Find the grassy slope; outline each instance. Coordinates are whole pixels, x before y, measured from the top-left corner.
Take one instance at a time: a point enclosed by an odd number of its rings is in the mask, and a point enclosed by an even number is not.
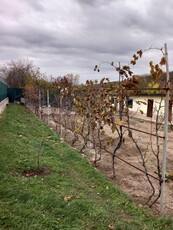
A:
[[[154,217],[146,211],[137,206],[125,195],[102,175],[97,170],[93,168],[73,150],[60,141],[59,137],[54,133],[44,124],[31,114],[23,107],[11,105],[7,109],[0,117],[0,212],[0,229],[14,229],[18,230],[23,229],[31,230],[48,229],[73,229],[77,230],[84,229],[108,229],[108,224],[113,224],[115,229],[127,229],[132,230],[139,229],[173,229],[172,221],[169,217],[160,219]],[[43,140],[43,145],[41,153],[41,162],[42,166],[49,166],[52,171],[52,175],[41,177],[31,177],[27,178],[20,175],[26,169],[36,167],[36,157],[40,150],[40,145]],[[72,196],[72,200],[68,201],[64,201],[64,196]]]

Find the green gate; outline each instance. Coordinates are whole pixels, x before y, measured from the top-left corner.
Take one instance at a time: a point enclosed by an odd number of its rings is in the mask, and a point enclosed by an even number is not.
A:
[[[16,101],[21,102],[21,98],[23,97],[22,89],[20,88],[8,88],[8,95],[9,101],[10,103],[14,103]]]

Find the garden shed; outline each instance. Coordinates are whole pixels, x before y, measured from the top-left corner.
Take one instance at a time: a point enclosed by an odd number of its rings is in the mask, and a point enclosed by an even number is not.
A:
[[[161,94],[141,94],[143,95],[134,96],[130,96],[131,100],[133,100],[132,106],[129,108],[131,112],[139,112],[143,113],[146,117],[152,117],[156,116],[158,110],[159,116],[164,116],[165,110],[165,95]],[[169,103],[169,120],[172,120],[172,100],[170,100]]]

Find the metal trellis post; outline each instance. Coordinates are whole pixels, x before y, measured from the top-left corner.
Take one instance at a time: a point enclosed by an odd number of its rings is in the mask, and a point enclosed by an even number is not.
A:
[[[166,92],[165,109],[164,126],[164,136],[163,151],[162,168],[162,182],[161,189],[160,206],[160,213],[163,214],[164,210],[164,206],[165,188],[165,184],[166,166],[167,150],[168,132],[168,114],[169,106],[170,88],[170,83],[169,70],[168,59],[167,44],[164,45],[165,51],[166,69]]]

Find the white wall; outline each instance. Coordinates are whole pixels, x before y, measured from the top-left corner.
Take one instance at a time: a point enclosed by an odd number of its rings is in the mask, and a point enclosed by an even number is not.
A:
[[[9,102],[9,99],[8,98],[4,99],[4,100],[0,102],[0,114],[5,110],[6,106]]]

